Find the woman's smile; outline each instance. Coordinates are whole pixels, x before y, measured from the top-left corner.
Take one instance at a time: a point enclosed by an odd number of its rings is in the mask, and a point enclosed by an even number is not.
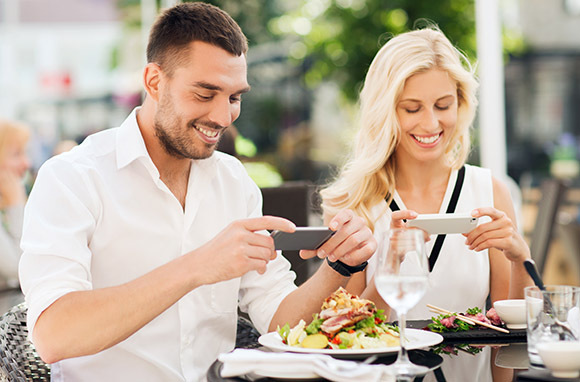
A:
[[[417,142],[420,146],[425,147],[432,147],[436,145],[440,140],[443,134],[443,131],[439,132],[440,133],[429,135],[419,135],[411,134],[411,135]]]

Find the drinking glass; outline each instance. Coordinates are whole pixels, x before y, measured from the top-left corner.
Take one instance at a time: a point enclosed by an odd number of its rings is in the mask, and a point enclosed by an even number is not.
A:
[[[418,303],[425,293],[427,287],[429,270],[427,256],[425,250],[424,232],[420,229],[398,228],[390,230],[385,243],[387,250],[379,252],[378,268],[375,274],[375,282],[377,290],[386,303],[397,313],[399,326],[400,342],[400,348],[396,362],[389,366],[391,372],[397,376],[408,377],[424,374],[430,369],[414,364],[409,360],[406,348],[407,339],[405,335],[406,322],[405,317],[407,312]]]
[[[543,344],[547,343],[565,341],[572,341],[576,342],[580,340],[580,287],[564,285],[546,285],[544,291],[535,286],[529,286],[524,289],[525,293],[527,317],[527,344],[530,363],[535,366],[543,366],[544,363],[539,354],[538,347]]]

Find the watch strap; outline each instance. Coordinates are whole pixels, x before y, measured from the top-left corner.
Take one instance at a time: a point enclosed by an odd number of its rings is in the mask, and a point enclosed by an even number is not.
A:
[[[338,260],[334,262],[330,261],[327,257],[326,260],[329,266],[343,276],[349,277],[353,274],[364,270],[368,264],[367,260],[356,266],[350,266]]]

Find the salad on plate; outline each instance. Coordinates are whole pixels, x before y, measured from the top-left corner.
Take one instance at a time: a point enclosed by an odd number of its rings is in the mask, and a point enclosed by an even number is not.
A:
[[[317,349],[369,349],[399,346],[399,334],[398,327],[387,323],[382,310],[378,310],[372,301],[360,298],[341,287],[323,302],[320,312],[313,315],[312,321],[308,324],[302,319],[293,329],[288,324],[277,328],[277,332],[281,338],[283,343],[290,346]]]

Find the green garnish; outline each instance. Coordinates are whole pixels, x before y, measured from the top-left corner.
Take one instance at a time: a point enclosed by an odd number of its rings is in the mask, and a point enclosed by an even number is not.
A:
[[[458,349],[471,354],[476,354],[482,351],[483,347],[479,346],[475,346],[467,344],[448,344],[442,343],[431,348],[431,350],[435,354],[458,355]]]
[[[478,307],[473,307],[475,308],[471,308],[467,309],[466,313],[470,315],[477,315],[477,314],[482,312],[480,308]]]
[[[467,344],[459,344],[455,345],[457,348],[467,352],[471,354],[475,354],[480,353],[483,349],[485,347],[481,346],[475,346]]]
[[[466,331],[471,329],[475,326],[467,323],[456,318],[456,314],[442,314],[436,317],[432,317],[433,322],[428,324],[427,326],[431,331],[439,333],[446,332],[451,332]],[[441,321],[442,320],[450,317],[454,317],[454,323],[458,327],[448,327],[444,325]]]

